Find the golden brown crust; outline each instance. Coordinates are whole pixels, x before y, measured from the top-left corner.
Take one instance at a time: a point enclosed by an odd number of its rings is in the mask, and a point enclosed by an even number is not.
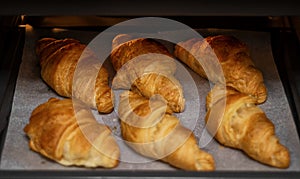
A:
[[[196,44],[198,44],[203,40],[201,39],[194,38],[183,42],[178,43],[175,47],[174,51],[174,55],[181,61],[185,63],[187,65],[194,71],[201,76],[205,78],[207,78],[206,74],[200,63],[194,57],[191,52],[194,52],[193,54],[197,54],[194,51],[197,51]],[[193,48],[193,51],[192,50]]]
[[[112,111],[113,110],[113,106],[114,94],[112,91],[112,89],[108,87],[109,82],[108,81],[109,75],[106,69],[104,68],[100,68],[100,70],[96,79],[95,88],[95,93],[99,95],[96,95],[96,99],[95,99],[98,111],[104,113],[108,113]],[[111,100],[108,100],[109,99]]]
[[[220,35],[215,36],[211,36],[204,39],[191,39],[187,41],[178,43],[175,48],[174,55],[183,62],[187,64],[190,68],[203,77],[208,79],[215,83],[223,83],[224,80],[219,76],[216,76],[216,69],[214,62],[214,58],[221,66],[227,86],[230,86],[243,93],[249,94],[257,99],[257,103],[262,103],[266,100],[267,96],[267,91],[263,81],[263,77],[261,72],[254,65],[249,54],[249,50],[246,45],[234,37],[232,36]],[[195,59],[202,59],[201,63],[197,60]]]
[[[113,43],[114,48],[110,56],[112,64],[117,72],[117,74],[113,81],[113,87],[115,88],[132,89],[149,98],[153,95],[158,94],[163,96],[174,112],[183,112],[185,105],[185,101],[181,84],[173,76],[176,70],[176,64],[172,56],[163,45],[153,40],[141,38],[132,40],[131,36],[124,34],[120,34],[114,38]]]
[[[35,50],[36,54],[40,54],[42,50],[44,50],[45,47],[50,43],[56,40],[55,38],[41,38],[43,39],[39,39],[36,44],[36,48]]]
[[[93,114],[88,109],[78,106],[75,112],[74,104],[75,105],[71,99],[60,100],[55,98],[50,98],[48,101],[35,108],[31,114],[29,123],[25,126],[24,131],[30,139],[29,144],[30,148],[46,157],[66,166],[73,165],[89,167],[105,167],[110,168],[118,166],[119,152],[120,154],[118,146],[111,134],[109,128],[97,122],[93,117]]]
[[[285,168],[289,167],[290,161],[290,157],[288,149],[280,143],[275,134],[275,129],[273,124],[259,107],[255,105],[256,99],[247,95],[236,91],[229,87],[225,89],[216,85],[208,95],[207,102],[208,111],[206,117],[206,121],[208,124],[208,120],[212,120],[208,126],[208,130],[212,132],[216,131],[215,138],[223,145],[239,149],[243,151],[252,158],[262,163],[279,168]],[[224,111],[223,115],[217,116],[212,114],[215,112],[219,112]],[[220,90],[226,90],[226,92],[220,92]]]
[[[157,74],[150,73],[150,74],[143,75],[143,76],[134,81],[133,85],[132,86],[132,90],[137,92],[141,92],[145,97],[149,98],[155,94],[158,94],[162,96],[166,100],[169,107],[175,112],[181,112],[184,110],[185,106],[185,100],[183,95],[183,91],[180,84],[179,83],[173,76],[157,75]]]
[[[161,160],[175,167],[186,170],[192,170],[197,171],[201,170],[205,171],[214,170],[214,160],[211,155],[201,150],[198,146],[192,131],[182,126],[179,120],[163,107],[167,105],[160,98],[149,100],[136,93],[129,91],[125,91],[120,95],[119,114],[121,121],[121,129],[122,137],[127,141],[125,142],[137,152],[148,157]]]
[[[74,78],[75,71],[80,58],[83,53],[87,53],[85,57],[81,59],[81,62],[97,58],[92,54],[90,54],[86,51],[86,45],[82,44],[78,41],[74,39],[64,39],[58,40],[51,38],[45,38],[38,40],[36,48],[38,58],[39,56],[41,68],[41,75],[44,81],[61,96],[67,97],[71,97],[75,95],[76,98],[80,99],[89,105],[98,109],[99,112],[104,113],[110,113],[113,109],[113,93],[108,84],[108,75],[107,71],[103,66],[98,68],[102,64],[90,64],[76,69],[81,73]],[[94,74],[98,74],[95,80],[91,80]],[[92,74],[91,72],[96,72]]]
[[[80,44],[78,43],[80,42],[74,39],[66,38],[68,39],[61,39],[57,40],[53,38],[43,38],[38,41],[36,47],[36,54],[38,54],[40,60],[40,64],[43,65],[48,62],[47,60],[52,58],[49,57],[55,53],[52,52],[54,52],[65,46],[69,44],[76,43]]]
[[[235,54],[242,53],[240,52],[244,53],[249,56],[249,50],[245,43],[244,43],[240,41],[236,38],[232,36],[222,35],[218,35],[216,36],[210,36],[206,38],[205,39],[205,40],[210,46],[214,51],[218,58],[221,63],[225,62],[228,60],[230,60],[230,56]],[[247,63],[252,64],[251,60],[250,59],[246,59],[249,61],[246,61]]]
[[[120,37],[125,38],[126,34],[120,34],[113,39],[113,46],[116,46],[115,47],[112,51],[111,55],[111,59],[114,69],[117,71],[126,63],[131,60],[140,55],[144,54],[155,53],[162,54],[168,56],[172,58],[173,57],[163,45],[151,39],[140,38],[131,40],[124,42],[123,40],[121,41],[118,40]],[[126,40],[133,38],[127,35],[127,36]],[[122,44],[117,44],[117,43],[121,43]]]

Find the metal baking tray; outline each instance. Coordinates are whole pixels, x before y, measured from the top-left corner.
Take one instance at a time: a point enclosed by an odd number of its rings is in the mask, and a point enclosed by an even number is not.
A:
[[[231,29],[196,29],[203,36],[225,34],[234,35],[249,46],[252,58],[256,66],[262,71],[268,92],[268,100],[263,104],[259,105],[274,124],[276,128],[276,133],[282,143],[289,148],[291,156],[291,163],[289,168],[285,169],[279,169],[267,166],[260,163],[249,158],[241,151],[221,146],[219,143],[213,140],[206,146],[202,149],[213,155],[216,163],[216,171],[210,173],[204,172],[190,172],[186,173],[159,161],[150,160],[135,153],[125,145],[121,138],[118,117],[115,111],[107,115],[101,115],[94,111],[94,116],[98,119],[102,119],[112,130],[117,139],[121,149],[121,161],[117,168],[111,169],[98,168],[94,169],[78,167],[66,167],[49,160],[37,153],[30,150],[28,144],[28,139],[23,131],[24,126],[28,123],[31,112],[38,105],[45,102],[51,97],[56,97],[61,98],[43,82],[40,76],[40,69],[35,52],[35,44],[37,40],[43,37],[67,38],[74,38],[79,40],[83,43],[88,43],[100,33],[99,31],[87,31],[60,29],[53,28],[37,29],[27,26],[22,61],[20,67],[13,99],[12,108],[2,153],[0,164],[0,170],[13,171],[24,171],[47,172],[56,171],[57,173],[66,172],[70,175],[80,172],[86,172],[90,175],[117,175],[139,173],[139,175],[158,175],[174,175],[179,176],[188,174],[205,176],[214,175],[214,173],[224,174],[240,172],[247,173],[264,172],[275,173],[300,172],[300,150],[299,137],[288,100],[278,73],[272,52],[270,32],[251,31]],[[210,88],[210,84],[187,67],[179,62],[177,62],[178,69],[175,76],[181,83],[183,87],[186,100],[186,110],[182,113],[176,114],[184,125],[188,127],[193,127],[193,131],[198,140],[200,139],[204,128],[205,104],[205,98]],[[194,106],[200,107],[200,113],[196,122],[191,120],[195,115],[193,111]],[[110,73],[110,82],[115,74],[108,61],[107,66]],[[187,75],[191,77],[195,83],[189,83]],[[171,52],[172,50],[172,44],[165,43]],[[199,93],[199,99],[195,99],[193,94]]]

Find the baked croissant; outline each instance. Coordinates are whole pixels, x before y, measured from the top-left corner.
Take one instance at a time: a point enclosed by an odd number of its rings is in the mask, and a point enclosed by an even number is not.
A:
[[[120,101],[118,111],[121,122],[121,133],[127,144],[140,154],[151,158],[158,159],[178,168],[186,170],[204,171],[209,170],[214,170],[214,160],[212,156],[199,148],[197,144],[196,139],[192,132],[188,129],[181,125],[179,119],[172,115],[172,110],[170,110],[165,101],[159,96],[155,96],[149,100],[146,98],[138,94],[131,91],[124,91],[120,96]]]
[[[50,98],[48,101],[40,105],[34,109],[30,117],[30,122],[25,126],[24,130],[30,139],[29,144],[30,148],[46,157],[66,166],[74,165],[76,166],[112,168],[117,166],[120,153],[119,148],[108,127],[97,122],[93,117],[93,115],[89,109],[85,108],[85,106],[74,102],[70,99],[66,99],[62,100],[54,98]]]
[[[288,149],[280,143],[275,134],[275,129],[273,124],[266,116],[262,109],[255,105],[256,100],[251,96],[238,92],[230,87],[224,87],[217,84],[210,92],[207,97],[207,105],[208,111],[206,116],[207,128],[213,134],[215,133],[214,137],[223,145],[242,150],[250,157],[262,163],[279,168],[288,168],[290,161],[290,157]]]
[[[175,56],[197,73],[203,77],[208,79],[214,83],[226,83],[226,86],[232,87],[238,91],[252,96],[256,98],[256,103],[259,104],[264,102],[267,97],[267,91],[263,81],[262,73],[254,65],[250,56],[249,50],[247,46],[236,38],[232,36],[222,35],[218,35],[216,36],[212,36],[202,39],[195,38],[176,44],[174,52]],[[221,74],[218,69],[222,69],[224,77],[222,80]]]
[[[87,50],[85,45],[74,39],[63,39],[59,40],[52,38],[42,38],[37,42],[36,49],[36,53],[40,60],[41,71],[41,75],[44,81],[61,96],[68,97],[72,96],[83,101],[90,106],[95,108],[102,113],[110,113],[113,109],[113,93],[111,89],[108,85],[108,73],[106,69],[98,63],[96,56],[91,51]],[[80,69],[78,66],[80,62]]]
[[[183,112],[185,105],[185,101],[182,87],[178,80],[173,76],[176,70],[176,64],[173,57],[163,45],[153,40],[141,38],[132,40],[131,35],[121,34],[113,38],[113,50],[110,57],[114,68],[117,72],[117,74],[113,80],[113,88],[118,89],[130,89],[134,90],[148,98],[155,94],[162,95],[167,100],[168,104],[174,112]]]

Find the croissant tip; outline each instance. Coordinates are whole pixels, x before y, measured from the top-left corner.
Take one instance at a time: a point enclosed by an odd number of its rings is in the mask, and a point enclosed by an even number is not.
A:
[[[283,145],[282,147],[283,149],[276,153],[273,160],[274,162],[274,166],[279,167],[277,168],[282,168],[284,169],[289,167],[290,163],[290,155],[288,149],[286,149]]]

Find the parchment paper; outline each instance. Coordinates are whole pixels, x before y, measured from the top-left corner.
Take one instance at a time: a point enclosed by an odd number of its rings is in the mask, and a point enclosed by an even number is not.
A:
[[[43,82],[40,76],[40,69],[37,58],[34,51],[36,40],[45,37],[65,38],[68,37],[79,39],[82,43],[87,43],[101,32],[40,29],[35,29],[29,28],[26,32],[26,39],[23,53],[23,57],[17,81],[11,114],[6,138],[1,158],[1,169],[16,170],[16,169],[35,170],[90,170],[92,169],[77,167],[66,167],[49,160],[37,153],[30,150],[28,144],[28,139],[23,131],[23,129],[28,122],[32,110],[40,104],[45,102],[51,97],[56,97],[61,98]],[[277,135],[283,144],[289,148],[291,156],[291,163],[289,169],[279,169],[267,166],[260,163],[249,158],[241,151],[224,147],[214,140],[202,149],[213,155],[216,163],[216,170],[229,171],[300,171],[300,148],[298,136],[288,102],[281,82],[273,59],[270,43],[270,35],[266,32],[242,31],[239,30],[199,29],[199,33],[203,36],[222,34],[230,34],[235,36],[245,43],[250,47],[251,55],[255,64],[263,73],[264,78],[268,91],[268,98],[266,102],[260,106],[275,125]],[[180,81],[183,86],[186,100],[186,110],[181,114],[176,114],[184,125],[188,127],[192,127],[197,138],[199,139],[204,129],[205,103],[205,98],[210,89],[209,83],[187,68],[178,61],[178,68],[175,76]],[[119,122],[115,111],[107,115],[100,115],[95,111],[93,111],[94,115],[101,118],[106,124],[110,126],[121,148],[121,161],[130,161],[128,162],[120,162],[119,166],[111,170],[177,170],[167,164],[157,161],[153,161],[140,156],[129,149],[121,140]],[[183,70],[188,70],[187,73],[191,75],[196,84],[191,84]],[[108,61],[107,66],[111,74],[110,81],[113,77],[114,73],[112,68]],[[193,112],[197,106],[201,109],[199,117]],[[192,96],[195,92],[199,94],[199,99]],[[103,170],[101,167],[93,170]]]

